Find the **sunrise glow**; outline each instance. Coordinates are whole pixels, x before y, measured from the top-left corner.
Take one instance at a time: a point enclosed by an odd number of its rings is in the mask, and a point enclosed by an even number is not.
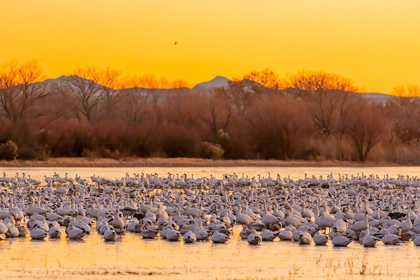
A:
[[[249,0],[223,1],[214,0],[154,1],[126,0],[80,0],[66,1],[44,0],[0,0],[0,24],[2,32],[0,39],[0,63],[16,59],[39,59],[48,76],[55,77],[68,73],[76,67],[94,65],[100,67],[111,66],[130,74],[152,74],[166,77],[171,80],[182,78],[193,84],[211,79],[217,75],[232,78],[254,69],[270,68],[281,76],[304,69],[329,71],[354,79],[358,85],[372,91],[389,93],[396,85],[419,84],[420,46],[420,2],[415,0],[397,1],[389,0],[364,1],[360,0],[348,1],[307,0],[291,1],[253,1]]]

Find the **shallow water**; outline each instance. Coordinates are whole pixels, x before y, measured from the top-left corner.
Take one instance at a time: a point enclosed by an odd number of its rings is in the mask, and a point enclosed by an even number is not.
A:
[[[143,240],[140,235],[128,233],[124,235],[115,243],[104,242],[101,236],[94,232],[82,241],[70,241],[64,238],[58,240],[32,241],[28,238],[8,239],[0,243],[0,262],[2,275],[7,275],[9,279],[25,277],[30,278],[63,278],[92,279],[149,277],[179,279],[283,279],[295,278],[300,279],[316,278],[323,279],[374,278],[382,279],[395,278],[420,277],[420,250],[410,242],[402,246],[390,246],[380,245],[376,248],[364,248],[358,244],[352,243],[346,248],[336,248],[331,246],[301,246],[294,242],[279,241],[275,242],[265,242],[261,245],[252,246],[238,237],[241,228],[237,226],[231,239],[227,244],[214,244],[210,241],[187,244],[180,242],[169,242],[165,240]]]
[[[238,238],[241,227],[237,226],[234,230],[234,236],[225,244],[212,244],[212,242],[200,242],[193,244],[175,243],[164,240],[143,240],[139,234],[126,233],[115,243],[107,243],[94,231],[82,241],[70,241],[65,238],[58,240],[31,241],[30,237],[0,240],[0,274],[6,279],[58,279],[118,279],[123,278],[198,279],[395,279],[420,278],[420,249],[409,242],[401,246],[390,246],[380,245],[376,248],[365,248],[353,242],[346,248],[334,248],[330,243],[326,246],[299,245],[294,242],[265,242],[258,246],[252,246]],[[0,171],[5,171],[10,177],[15,172],[25,172],[39,178],[44,174],[51,175],[55,171],[62,175],[66,172],[73,177],[76,173],[85,178],[94,174],[111,178],[118,178],[124,176],[125,172],[134,173],[158,173],[162,176],[168,172],[200,176],[212,174],[219,178],[225,173],[231,173],[268,176],[269,171],[273,177],[278,173],[283,176],[290,174],[292,178],[300,178],[306,173],[310,176],[315,175],[340,174],[351,174],[360,173],[396,176],[397,174],[416,175],[420,172],[420,168],[407,167],[389,168],[265,168],[248,167],[244,168],[53,168],[4,168]]]
[[[239,177],[243,174],[250,176],[256,176],[259,174],[263,177],[268,177],[269,172],[274,179],[279,173],[283,178],[289,175],[293,179],[303,178],[306,173],[309,176],[325,176],[332,173],[336,175],[352,174],[356,175],[358,173],[373,174],[382,176],[387,174],[391,177],[397,177],[397,174],[415,176],[420,175],[420,167],[172,167],[133,167],[129,168],[123,167],[110,167],[83,168],[71,167],[67,168],[63,167],[47,168],[38,167],[28,168],[16,168],[2,167],[0,172],[6,172],[10,178],[17,172],[25,172],[35,178],[40,178],[45,175],[52,176],[55,171],[62,176],[67,172],[69,177],[73,177],[77,174],[84,178],[89,178],[93,175],[114,179],[124,177],[126,172],[130,174],[137,173],[153,174],[157,173],[161,176],[165,176],[169,173],[182,175],[183,173],[191,177],[192,173],[195,177],[208,176],[212,174],[217,178],[222,178],[223,174],[231,174],[236,173]]]

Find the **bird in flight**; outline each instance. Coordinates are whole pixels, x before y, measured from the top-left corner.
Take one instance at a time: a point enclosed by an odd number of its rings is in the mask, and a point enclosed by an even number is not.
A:
[[[174,44],[175,45],[179,44],[178,43],[177,40]]]

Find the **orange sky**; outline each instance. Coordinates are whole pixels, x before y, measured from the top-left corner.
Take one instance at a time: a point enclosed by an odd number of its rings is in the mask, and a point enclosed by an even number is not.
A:
[[[395,85],[420,84],[420,1],[416,0],[286,0],[138,0],[0,0],[0,62],[32,58],[40,59],[48,76],[53,77],[68,73],[77,66],[110,66],[131,74],[153,74],[171,79],[185,78],[193,84],[221,75],[230,78],[252,70],[272,69],[281,76],[301,69],[330,71],[354,79],[359,86],[365,87],[368,91],[391,92]]]

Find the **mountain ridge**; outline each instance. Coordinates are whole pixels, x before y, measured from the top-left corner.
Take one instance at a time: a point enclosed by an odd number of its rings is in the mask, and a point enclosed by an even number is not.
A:
[[[227,86],[231,80],[223,76],[217,76],[210,80],[199,83],[190,88],[167,88],[163,89],[159,88],[132,87],[132,88],[117,89],[118,91],[125,92],[144,90],[158,91],[171,92],[178,90],[190,90],[195,93],[204,92],[209,92],[213,89]],[[70,88],[74,87],[74,84],[77,79],[81,82],[90,83],[94,81],[80,77],[76,75],[63,75],[56,78],[51,78],[35,83],[51,89],[57,89]],[[386,102],[395,96],[389,94],[376,92],[363,92],[364,97],[378,102]]]

